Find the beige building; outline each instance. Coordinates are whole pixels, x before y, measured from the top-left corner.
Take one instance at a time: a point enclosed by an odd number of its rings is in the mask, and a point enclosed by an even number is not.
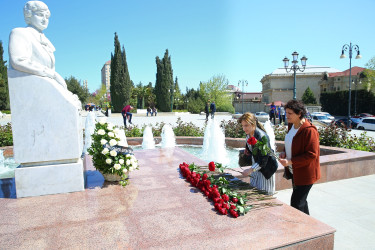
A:
[[[294,71],[287,73],[285,68],[278,68],[270,74],[266,75],[261,79],[263,96],[262,97],[262,102],[269,103],[276,101],[281,101],[285,103],[293,98],[294,76]],[[318,103],[319,103],[320,93],[321,89],[320,84],[325,74],[328,73],[340,72],[340,70],[333,68],[329,67],[319,66],[307,65],[304,72],[296,71],[296,95],[297,99],[301,99],[307,87],[310,87]]]
[[[320,91],[323,92],[332,92],[345,90],[349,90],[349,81],[350,69],[349,69],[342,72],[328,73],[324,74],[322,81],[320,83]],[[357,88],[360,89],[362,88],[362,85],[359,85],[360,79],[360,74],[366,69],[364,68],[355,66],[351,68],[351,79],[353,83],[351,87],[353,91],[355,88],[355,84],[357,84]]]
[[[101,78],[102,84],[105,84],[107,92],[111,91],[110,90],[110,80],[111,68],[110,70],[111,63],[111,59],[104,64],[104,65],[101,70]]]

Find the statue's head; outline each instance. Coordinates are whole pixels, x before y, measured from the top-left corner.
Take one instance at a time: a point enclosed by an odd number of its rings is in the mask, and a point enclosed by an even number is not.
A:
[[[24,16],[26,24],[30,26],[32,26],[40,31],[42,31],[48,27],[50,12],[47,5],[44,3],[40,1],[30,1],[25,4],[24,9]]]

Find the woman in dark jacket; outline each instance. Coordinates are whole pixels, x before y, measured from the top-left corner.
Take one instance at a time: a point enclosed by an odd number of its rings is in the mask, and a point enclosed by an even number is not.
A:
[[[268,148],[271,149],[270,145],[270,141],[268,136],[265,131],[264,127],[258,122],[254,114],[250,113],[245,113],[239,118],[238,122],[242,124],[242,128],[246,134],[246,146],[245,153],[251,161],[249,161],[250,168],[244,170],[242,174],[245,176],[251,175],[250,183],[254,188],[255,186],[258,190],[262,190],[272,195],[275,191],[275,176],[274,174],[277,169],[278,164],[275,158],[269,153],[263,156],[259,150],[256,156],[253,152],[254,146],[249,139],[253,137],[258,141],[262,139],[262,137],[266,136],[268,143]]]
[[[285,150],[280,155],[280,162],[285,168],[285,176],[290,176],[292,179],[293,187],[293,191],[291,199],[291,206],[309,215],[307,197],[312,186],[315,182],[319,180],[321,175],[320,170],[319,156],[320,156],[319,134],[316,127],[309,121],[305,118],[306,110],[302,101],[294,100],[290,100],[284,107],[285,109],[289,128],[288,133],[285,138]]]

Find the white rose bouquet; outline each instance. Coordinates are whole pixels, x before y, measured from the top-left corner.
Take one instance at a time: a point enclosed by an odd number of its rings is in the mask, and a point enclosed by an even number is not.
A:
[[[123,147],[120,141],[120,136],[118,136],[119,130],[118,128],[114,128],[113,124],[107,123],[105,119],[101,119],[96,125],[95,131],[91,138],[93,142],[91,146],[88,150],[89,154],[92,155],[94,167],[104,175],[109,174],[121,176],[120,185],[125,186],[129,183],[128,174],[132,171],[139,169],[138,164],[136,157],[132,154],[132,150],[129,148]]]

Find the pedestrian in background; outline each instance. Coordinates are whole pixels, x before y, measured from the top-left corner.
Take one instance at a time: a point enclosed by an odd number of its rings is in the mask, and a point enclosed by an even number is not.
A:
[[[210,113],[209,110],[209,104],[210,100],[209,99],[205,106],[206,121],[207,122],[208,121],[209,113]]]
[[[213,100],[210,106],[211,114],[211,119],[214,119],[214,115],[216,111],[216,105],[214,101]]]
[[[128,118],[129,124],[132,124],[131,119],[132,121],[132,114],[129,112],[134,108],[130,105],[126,105],[122,110],[122,112],[121,112],[123,117],[124,123],[125,128],[127,128],[127,122],[126,122]]]
[[[270,108],[269,117],[270,115],[270,119],[271,123],[273,118],[273,122],[275,126],[276,120],[276,105],[275,107],[274,102],[272,102]]]

